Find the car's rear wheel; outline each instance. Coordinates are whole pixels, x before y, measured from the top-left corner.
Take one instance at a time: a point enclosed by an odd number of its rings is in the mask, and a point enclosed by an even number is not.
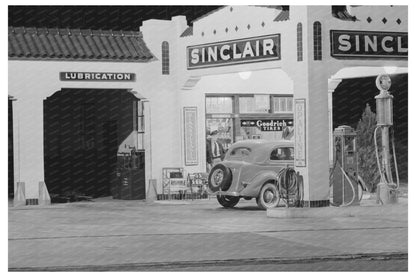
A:
[[[208,179],[208,184],[209,188],[212,192],[216,192],[220,190],[224,191],[228,190],[231,185],[232,179],[232,175],[231,170],[222,164],[218,164],[214,166],[210,172]]]
[[[239,197],[223,195],[217,195],[217,199],[220,204],[224,207],[227,208],[231,208],[235,206],[239,201],[240,199]]]
[[[259,195],[256,199],[258,207],[265,210],[268,209],[277,207],[277,206],[279,202],[279,195],[278,190],[276,185],[272,183],[267,183],[265,184],[264,184],[260,191]]]

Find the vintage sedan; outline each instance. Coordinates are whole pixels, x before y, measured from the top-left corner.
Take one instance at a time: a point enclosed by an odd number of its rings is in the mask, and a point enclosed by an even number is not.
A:
[[[293,141],[285,140],[277,141],[255,140],[245,140],[234,143],[227,152],[223,161],[215,165],[211,170],[208,179],[208,183],[211,193],[216,194],[219,203],[225,207],[233,207],[239,202],[240,198],[249,199],[256,198],[258,206],[262,209],[266,209],[276,207],[279,202],[279,196],[277,184],[278,174],[282,168],[293,167],[294,161],[294,145]]]

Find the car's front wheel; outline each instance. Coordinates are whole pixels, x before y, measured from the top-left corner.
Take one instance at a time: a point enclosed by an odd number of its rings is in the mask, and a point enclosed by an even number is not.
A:
[[[223,195],[217,195],[217,199],[220,204],[224,207],[227,208],[231,208],[235,206],[239,201],[240,200],[239,197]]]
[[[279,195],[278,190],[276,185],[272,183],[267,183],[265,184],[264,184],[260,191],[259,195],[256,199],[258,207],[261,209],[268,210],[266,209],[278,207],[277,206],[280,198]]]

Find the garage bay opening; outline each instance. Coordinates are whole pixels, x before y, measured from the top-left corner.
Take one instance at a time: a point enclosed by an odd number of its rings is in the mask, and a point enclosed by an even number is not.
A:
[[[74,201],[84,199],[112,196],[119,199],[145,199],[145,189],[143,137],[140,131],[143,122],[142,103],[132,92],[124,89],[62,89],[44,100],[44,147],[45,181],[53,202],[59,202]]]

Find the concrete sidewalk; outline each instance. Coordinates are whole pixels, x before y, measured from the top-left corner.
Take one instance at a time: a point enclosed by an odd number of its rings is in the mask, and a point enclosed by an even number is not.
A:
[[[384,257],[398,255],[407,257],[408,245],[407,199],[401,198],[399,204],[391,207],[394,213],[364,213],[358,216],[321,218],[268,218],[265,211],[257,209],[255,201],[241,201],[235,209],[225,209],[219,206],[215,199],[188,201],[158,201],[154,202],[134,201],[116,201],[109,199],[99,199],[94,202],[84,202],[61,204],[44,207],[29,206],[18,208],[9,208],[9,270],[71,270],[116,268],[121,271],[124,265],[151,266],[156,272],[158,267],[175,264],[208,264],[217,261],[252,261],[258,263],[263,260],[270,261],[328,259],[332,257],[350,258],[364,255]]]

